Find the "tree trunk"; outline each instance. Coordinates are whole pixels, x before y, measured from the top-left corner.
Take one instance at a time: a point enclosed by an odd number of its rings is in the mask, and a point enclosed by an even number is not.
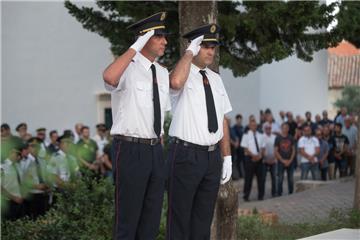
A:
[[[220,186],[220,188],[217,200],[213,221],[211,228],[211,239],[214,240],[220,239],[221,240],[236,240],[236,225],[238,202],[238,194],[230,180],[227,184]],[[212,23],[217,23],[218,10],[217,9],[217,1],[179,1],[179,28],[181,36],[191,30],[202,25]],[[219,50],[217,49],[216,57],[214,63],[209,67],[213,70],[218,72],[219,68]],[[182,56],[187,46],[187,42],[182,38],[180,41],[180,56]]]
[[[354,206],[353,204],[354,209],[360,210],[360,114],[358,114],[357,119],[357,125],[356,123],[358,130],[358,137],[356,154],[355,163],[355,187],[354,202]]]

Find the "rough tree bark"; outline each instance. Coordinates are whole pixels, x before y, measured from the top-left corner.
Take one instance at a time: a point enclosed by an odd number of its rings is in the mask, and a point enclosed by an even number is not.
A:
[[[236,240],[236,225],[238,202],[238,194],[230,180],[227,184],[220,186],[220,188],[216,205],[211,231],[211,239],[214,240]],[[179,1],[179,26],[180,34],[182,35],[196,27],[206,24],[213,23],[217,23],[218,10],[216,1]],[[219,53],[217,49],[215,61],[209,68],[218,72],[219,68]],[[182,56],[187,46],[187,42],[182,38],[180,41],[180,55]]]

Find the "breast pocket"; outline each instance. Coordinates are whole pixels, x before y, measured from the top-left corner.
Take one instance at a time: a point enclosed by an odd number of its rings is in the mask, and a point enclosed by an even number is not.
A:
[[[152,85],[151,83],[143,82],[137,82],[136,85],[136,98],[139,105],[143,107],[149,107],[153,106],[152,91]]]
[[[205,94],[204,90],[197,86],[193,83],[192,82],[188,82],[186,86],[187,91],[188,93],[188,97],[190,101],[191,105],[198,105],[205,104]],[[202,86],[201,86],[202,88],[204,87]]]

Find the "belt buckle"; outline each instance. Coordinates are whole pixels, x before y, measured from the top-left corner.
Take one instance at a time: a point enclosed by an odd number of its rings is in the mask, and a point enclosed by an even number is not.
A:
[[[153,146],[157,144],[158,143],[158,139],[156,138],[152,138],[150,141],[150,145]]]
[[[215,150],[216,149],[216,145],[212,145],[208,147],[208,152],[211,152]]]

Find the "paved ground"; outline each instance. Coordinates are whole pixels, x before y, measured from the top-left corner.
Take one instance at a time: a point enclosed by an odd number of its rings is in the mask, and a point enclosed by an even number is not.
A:
[[[234,182],[236,186],[240,188],[239,204],[239,208],[244,209],[251,209],[256,208],[259,210],[265,210],[275,212],[278,214],[280,222],[292,223],[317,221],[315,219],[327,218],[332,209],[347,209],[352,207],[354,195],[354,177],[349,177],[339,180],[330,181],[327,185],[291,195],[285,195],[281,197],[271,198],[270,179],[268,178],[266,182],[265,199],[264,201],[257,201],[257,190],[256,181],[254,180],[250,198],[251,202],[244,202],[242,198],[243,183],[243,179]],[[295,182],[300,179],[300,172],[295,172]],[[287,194],[287,183],[284,181],[284,194]]]

